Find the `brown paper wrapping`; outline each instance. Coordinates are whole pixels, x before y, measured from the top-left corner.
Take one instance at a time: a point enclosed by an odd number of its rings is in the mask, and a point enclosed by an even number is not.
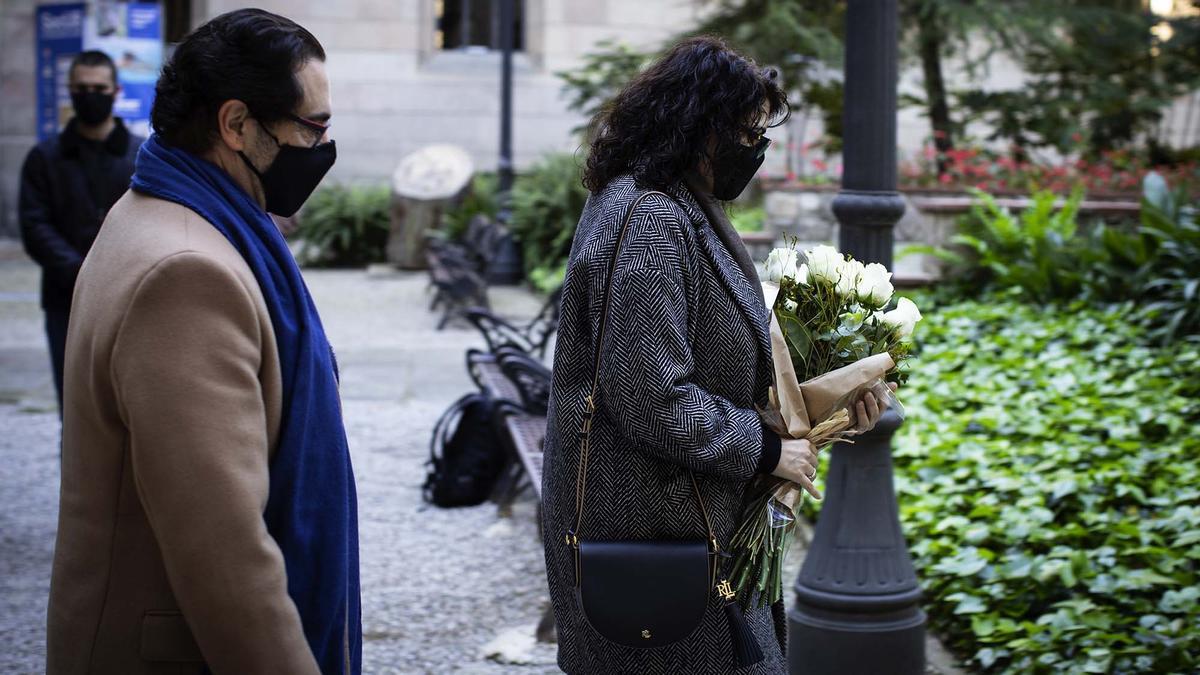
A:
[[[771,429],[782,436],[798,439],[807,437],[814,427],[826,420],[839,410],[848,408],[853,394],[879,380],[896,365],[889,353],[876,354],[802,383],[798,382],[783,332],[773,311],[771,311],[770,331],[775,381],[770,393],[770,407],[759,412]],[[767,308],[773,308],[779,291],[777,285],[765,281],[762,285]]]

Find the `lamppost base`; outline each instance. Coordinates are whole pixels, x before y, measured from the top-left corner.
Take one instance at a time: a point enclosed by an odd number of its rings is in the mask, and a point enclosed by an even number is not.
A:
[[[788,657],[790,675],[920,675],[926,670],[925,635],[926,615],[917,606],[880,614],[835,610],[800,605],[789,611]]]

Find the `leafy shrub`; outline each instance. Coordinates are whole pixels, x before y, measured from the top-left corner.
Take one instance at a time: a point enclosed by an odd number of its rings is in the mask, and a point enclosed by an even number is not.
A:
[[[554,73],[563,81],[563,92],[567,99],[568,109],[580,113],[588,120],[592,119],[612,97],[616,95],[629,81],[648,65],[655,54],[636,50],[627,44],[603,39],[595,44],[595,51],[584,54],[578,68]],[[585,125],[573,130],[578,133],[585,131]]]
[[[1179,343],[1165,348],[1142,347],[1141,329],[1127,321],[1131,303],[1096,309],[1080,300],[1053,314],[1016,301],[993,298],[938,307],[926,297],[917,301],[926,311],[918,336],[920,350],[900,395],[909,415],[893,441],[902,523],[924,588],[931,625],[958,654],[982,671],[1014,673],[1085,672],[1196,672],[1200,667],[1200,482],[1200,437],[1193,431],[1200,418],[1200,344]]]
[[[733,205],[728,208],[728,213],[731,223],[736,230],[741,233],[754,232],[760,232],[764,230],[766,217],[764,208],[760,206],[756,207],[744,207]]]
[[[1135,229],[1098,223],[1081,233],[1076,222],[1081,194],[1078,190],[1056,210],[1054,195],[1047,191],[1035,193],[1032,205],[1016,217],[998,206],[992,196],[976,191],[977,201],[959,224],[961,231],[950,240],[956,249],[914,245],[905,251],[930,253],[950,263],[946,284],[957,295],[967,298],[1006,288],[1023,299],[1039,303],[1060,303],[1080,299],[1101,303],[1132,302],[1129,317],[1150,329],[1144,337],[1164,343],[1200,334],[1200,282],[1193,267],[1200,258],[1200,229],[1196,204],[1186,205],[1186,193],[1181,190],[1171,193],[1162,177],[1152,173],[1146,177],[1139,224]]]
[[[1152,174],[1146,178],[1141,210],[1140,225],[1135,235],[1106,231],[1099,234],[1106,256],[1097,276],[1097,284],[1103,284],[1094,296],[1107,299],[1129,299],[1137,301],[1136,313],[1142,323],[1150,327],[1150,336],[1164,344],[1187,335],[1200,336],[1200,279],[1195,266],[1200,260],[1200,218],[1196,202],[1185,206],[1184,191],[1171,193],[1162,177]]]
[[[540,280],[543,285],[557,277],[553,273],[564,265],[569,255],[574,233],[588,195],[581,181],[581,169],[574,156],[563,153],[548,155],[527,171],[516,178],[513,188],[511,230],[522,246],[527,279]]]
[[[1036,192],[1032,198],[1032,204],[1016,217],[1007,209],[1000,207],[992,196],[975,190],[976,199],[969,213],[959,221],[959,232],[949,240],[966,252],[913,245],[910,250],[931,253],[953,264],[951,277],[961,285],[965,293],[988,288],[1018,288],[1029,301],[1044,302],[1077,296],[1083,285],[1083,272],[1077,266],[1063,263],[1077,254],[1078,242],[1074,239],[1077,227],[1076,217],[1083,194],[1076,190],[1060,209],[1056,209],[1057,196],[1048,191]]]
[[[304,241],[304,246],[299,256],[301,263],[319,266],[359,266],[385,260],[387,241],[390,229],[390,191],[386,185],[331,185],[320,189],[310,197],[300,215],[296,236]]]
[[[443,215],[442,228],[446,236],[452,239],[459,239],[466,230],[471,219],[477,215],[483,215],[493,220],[497,217],[499,206],[497,197],[498,179],[494,172],[481,172],[474,176],[470,187],[459,204],[444,211]]]
[[[548,295],[552,293],[562,285],[565,279],[567,261],[565,260],[556,267],[538,267],[530,270],[528,279],[533,288],[539,292]]]

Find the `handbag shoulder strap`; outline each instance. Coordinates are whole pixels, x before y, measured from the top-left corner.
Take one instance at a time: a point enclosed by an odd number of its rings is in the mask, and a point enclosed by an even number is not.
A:
[[[566,533],[566,543],[574,548],[578,546],[579,534],[582,530],[592,423],[597,409],[596,402],[598,395],[602,348],[606,333],[611,304],[612,284],[619,255],[635,210],[644,200],[653,195],[670,196],[660,191],[647,191],[635,199],[624,216],[610,259],[601,308],[599,327],[595,343],[593,376],[590,394],[585,397],[585,414],[580,433],[580,459],[577,469],[576,492],[576,519],[574,529]],[[718,553],[719,545],[702,494],[699,489],[694,473],[689,468],[688,473],[705,523],[711,553]]]

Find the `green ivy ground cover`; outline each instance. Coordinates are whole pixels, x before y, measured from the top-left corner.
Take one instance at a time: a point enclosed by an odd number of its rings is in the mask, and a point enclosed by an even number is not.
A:
[[[916,297],[927,313],[918,328],[920,348],[900,397],[909,415],[894,440],[896,484],[905,532],[924,587],[931,628],[972,667],[991,672],[1193,673],[1200,671],[1200,434],[1200,344],[1150,347],[1127,321],[1129,306],[1098,310],[1077,304],[1056,312],[1010,301],[962,302],[930,309],[931,299]]]

